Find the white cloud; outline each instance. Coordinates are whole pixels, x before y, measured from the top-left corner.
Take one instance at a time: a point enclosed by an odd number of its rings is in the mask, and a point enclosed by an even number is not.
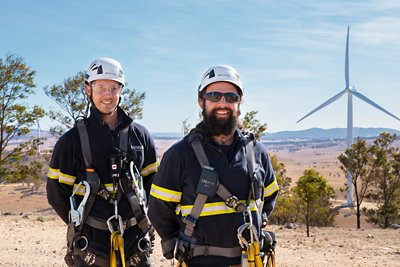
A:
[[[379,44],[400,45],[400,18],[394,17],[379,17],[372,20],[356,25],[357,29],[353,34],[362,42],[373,44]]]

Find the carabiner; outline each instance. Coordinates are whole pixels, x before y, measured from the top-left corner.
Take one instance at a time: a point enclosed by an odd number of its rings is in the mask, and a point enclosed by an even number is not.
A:
[[[86,203],[90,194],[90,186],[88,182],[84,180],[78,184],[70,197],[70,211],[69,216],[70,218],[70,222],[74,222],[75,226],[79,226],[82,222]],[[74,196],[79,189],[82,184],[84,185],[85,189],[85,193],[83,198],[78,208],[76,208],[76,204]]]
[[[249,228],[248,226],[250,233],[250,243],[253,243],[254,242],[253,233],[254,235],[253,231],[253,227],[255,229],[254,225],[253,224],[253,218],[251,212],[250,206],[248,206],[247,209],[247,213],[249,217]]]
[[[122,237],[124,233],[124,228],[122,218],[120,215],[112,215],[107,221],[107,225],[110,232],[113,233],[119,231]],[[114,228],[111,221],[114,219],[117,220],[119,229],[115,230],[114,229]]]
[[[258,233],[256,227],[250,223],[245,223],[238,228],[237,232],[237,236],[239,240],[239,243],[243,249],[244,248],[247,247],[254,242],[254,239],[257,243],[259,241],[257,233]],[[246,240],[247,239],[243,237],[243,231],[247,229],[249,229],[250,235],[250,242]]]

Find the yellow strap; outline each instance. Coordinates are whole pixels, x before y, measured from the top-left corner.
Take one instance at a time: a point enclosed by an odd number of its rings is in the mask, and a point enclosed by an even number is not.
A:
[[[176,267],[188,267],[188,266],[184,261],[181,263],[178,261],[176,265]]]
[[[255,250],[253,244],[254,243],[252,243],[248,245],[247,249],[248,259],[248,264],[249,262],[248,266],[251,267],[256,267],[255,260]]]
[[[125,267],[125,263],[124,244],[124,240],[120,232],[116,231],[116,232],[111,233],[110,242],[111,246],[110,257],[110,267],[117,267],[117,251],[119,251],[120,256],[122,264],[122,267]]]
[[[275,252],[272,252],[270,256],[268,258],[266,267],[276,267],[275,254]]]
[[[262,258],[261,260],[260,251],[259,243],[255,241],[251,244],[254,248],[255,258],[255,266],[258,267],[263,267]]]

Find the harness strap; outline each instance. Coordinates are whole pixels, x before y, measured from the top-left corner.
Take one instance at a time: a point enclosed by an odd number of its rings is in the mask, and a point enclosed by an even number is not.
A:
[[[92,168],[90,168],[92,162],[91,159],[91,153],[89,139],[85,124],[83,120],[79,120],[77,123],[77,128],[80,136],[82,153],[84,158],[85,163],[87,172],[87,179],[91,187],[91,193],[89,197],[86,205],[84,218],[83,221],[84,223],[92,207],[97,193],[100,186],[100,179],[97,174]],[[147,218],[146,214],[143,213],[140,207],[139,201],[137,197],[130,186],[126,186],[124,189],[124,192],[129,202],[134,213],[139,226],[141,230],[145,233],[147,233],[150,227],[150,224]],[[130,127],[125,127],[120,133],[119,143],[119,147],[122,152],[126,154],[128,150],[129,132]],[[119,194],[117,194],[117,198],[118,202],[122,195],[119,190]],[[96,185],[92,188],[92,184]],[[133,176],[132,179],[136,179]]]
[[[255,170],[255,157],[254,148],[254,144],[251,140],[246,146],[246,151],[247,163],[249,174],[252,176],[254,174]]]
[[[185,217],[184,222],[186,222],[184,233],[190,237],[193,233],[194,227],[197,220],[207,200],[208,196],[203,194],[198,193],[194,202],[193,207],[189,215]],[[245,212],[247,210],[246,206],[235,197],[225,186],[218,182],[218,185],[216,193],[219,196],[226,202],[227,206],[233,208],[237,211],[241,212]],[[210,165],[202,145],[198,137],[191,139],[191,144],[199,163],[202,168],[213,169]],[[254,161],[255,159],[254,154],[254,150],[250,151],[246,150],[247,154],[252,154]],[[248,145],[245,147],[253,147]],[[251,164],[254,165],[254,163]]]
[[[125,195],[127,198],[134,213],[136,220],[138,223],[138,225],[142,232],[146,234],[149,230],[151,225],[145,212],[143,212],[140,206],[138,198],[133,192],[133,190],[128,191],[130,192],[125,192]]]
[[[107,221],[93,216],[88,216],[86,222],[86,224],[92,227],[100,230],[109,231],[108,224],[107,226]],[[125,230],[137,224],[137,221],[135,217],[130,218],[130,219],[123,221],[123,229]]]
[[[192,237],[196,223],[207,200],[209,196],[198,192],[190,214],[183,218],[184,226],[183,234],[189,239],[187,240],[192,240],[188,248],[183,247],[186,242],[178,242],[178,249],[183,251],[190,248],[190,257],[202,255],[212,255],[228,257],[239,257],[242,252],[240,247],[234,248],[228,248],[208,246],[199,246],[194,244]],[[224,200],[227,206],[233,208],[237,211],[242,212],[246,212],[247,208],[245,204],[239,201],[237,197],[235,196],[223,185],[217,180],[217,188],[215,193]],[[190,142],[199,163],[203,170],[214,171],[214,170],[210,165],[202,145],[199,138],[191,138]],[[254,152],[252,149],[253,158],[254,160]],[[166,247],[164,251],[169,251]],[[246,149],[247,155],[248,153]],[[249,197],[250,199],[250,192]]]
[[[197,194],[193,207],[190,214],[182,219],[185,224],[184,234],[190,237],[192,236],[197,220],[198,219],[201,212],[208,197],[208,196],[201,194]]]
[[[129,127],[125,127],[120,133],[119,144],[119,149],[125,153],[129,152],[128,151],[128,142],[130,125]]]
[[[83,222],[80,227],[82,227],[86,220],[94,203],[98,190],[100,186],[100,179],[97,174],[91,166],[92,162],[91,152],[89,139],[84,120],[79,120],[76,124],[79,133],[82,153],[85,162],[86,170],[86,175],[87,175],[86,179],[90,186],[90,194],[86,203],[82,221]]]
[[[80,120],[78,121],[77,121],[76,125],[79,133],[81,146],[83,156],[85,163],[86,168],[88,168],[91,166],[92,162],[90,146],[88,134],[85,126],[84,120]]]
[[[133,192],[132,185],[128,186],[124,186],[123,190],[128,201],[133,211],[138,225],[142,232],[146,234],[149,230],[151,226],[146,213],[146,208],[143,212],[140,206],[140,202],[137,195]],[[128,150],[128,145],[129,131],[130,127],[126,127],[120,132],[119,147],[123,153],[127,154]],[[134,173],[130,179],[136,179],[135,175]],[[122,176],[121,180],[122,179],[127,179],[127,177]],[[136,166],[133,170],[137,170]],[[124,184],[125,183],[121,183],[120,186]],[[141,175],[138,172],[137,175]]]
[[[240,257],[242,252],[242,248],[240,247],[235,247],[229,248],[210,246],[202,246],[194,245],[192,249],[192,255],[193,257],[200,256],[209,256],[207,255],[215,256],[220,256],[227,257],[231,258]]]
[[[75,255],[76,255],[81,258],[82,261],[89,265],[100,266],[109,266],[110,264],[110,259],[95,254],[87,250],[78,250]],[[146,252],[141,251],[137,251],[130,257],[125,262],[125,266],[129,267],[138,266],[138,265],[141,261],[145,260]]]
[[[178,238],[172,238],[165,241],[163,239],[161,242],[161,246],[163,254],[164,255],[169,252],[173,251],[175,248],[176,243],[177,239]]]

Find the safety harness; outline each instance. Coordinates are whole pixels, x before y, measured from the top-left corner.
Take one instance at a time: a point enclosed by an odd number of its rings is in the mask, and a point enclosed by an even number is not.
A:
[[[120,154],[110,155],[110,160],[114,191],[110,193],[101,182],[99,177],[93,168],[91,154],[89,139],[84,120],[78,120],[76,124],[80,138],[82,152],[86,168],[86,178],[81,181],[73,192],[70,198],[70,221],[68,225],[67,238],[68,247],[65,261],[68,266],[73,266],[76,257],[80,257],[86,264],[115,267],[119,263],[123,266],[135,266],[143,259],[145,255],[149,255],[151,248],[151,242],[148,237],[148,233],[152,228],[147,216],[146,201],[146,195],[144,191],[142,178],[134,163],[127,160],[128,140],[128,136],[131,125],[120,132],[119,148]],[[111,232],[110,239],[111,250],[109,259],[96,255],[87,250],[89,241],[82,233],[82,229],[85,224],[97,229]],[[136,251],[129,259],[125,260],[124,243],[123,235],[125,230],[137,224],[143,235],[137,242],[137,247]],[[114,214],[106,220],[94,217],[89,215],[91,209],[94,203],[96,196],[100,196],[114,206]],[[125,195],[129,203],[134,214],[134,217],[124,221],[118,211],[118,204],[123,194]],[[85,189],[85,193],[79,206],[76,207],[74,196],[82,185]],[[121,170],[125,171],[121,175]]]
[[[199,133],[192,132],[188,139],[194,151],[202,170],[196,191],[197,195],[190,214],[182,218],[184,229],[179,232],[179,237],[175,240],[169,240],[162,243],[162,248],[164,253],[173,250],[174,245],[176,249],[176,258],[179,260],[177,266],[186,266],[185,261],[193,257],[213,255],[233,258],[242,256],[242,266],[258,267],[262,267],[262,258],[265,255],[260,253],[259,233],[253,223],[250,208],[250,203],[251,199],[255,200],[258,212],[259,224],[261,226],[262,200],[264,186],[262,176],[257,170],[255,162],[254,145],[253,136],[247,139],[248,142],[245,148],[246,152],[248,173],[251,174],[251,183],[250,190],[246,204],[242,202],[227,189],[224,185],[219,182],[218,173],[210,165],[206,155],[201,141],[202,137]],[[238,230],[237,234],[240,246],[229,248],[195,244],[196,239],[192,237],[197,221],[206,202],[209,197],[213,197],[217,195],[225,201],[225,205],[233,209],[238,212],[247,213],[249,218],[249,222],[242,225]],[[248,229],[250,234],[250,241],[243,237],[243,231]]]

